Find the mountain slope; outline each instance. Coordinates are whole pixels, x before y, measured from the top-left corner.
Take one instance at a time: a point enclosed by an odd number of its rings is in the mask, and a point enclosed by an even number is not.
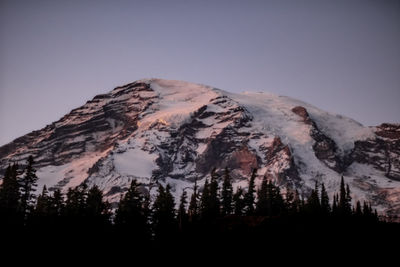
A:
[[[220,170],[226,167],[231,168],[236,186],[246,187],[248,176],[253,168],[258,168],[259,182],[263,176],[273,179],[283,188],[287,185],[295,187],[306,196],[316,181],[323,182],[332,195],[337,189],[342,174],[353,190],[353,200],[369,200],[381,211],[389,215],[400,214],[400,125],[384,124],[377,127],[365,127],[351,119],[338,115],[328,113],[298,100],[266,93],[252,93],[234,94],[207,86],[178,81],[155,79],[145,79],[117,88],[106,94],[100,95],[43,129],[23,136],[0,148],[0,171],[4,170],[9,163],[17,160],[22,163],[31,154],[36,158],[40,185],[65,189],[85,182],[89,185],[98,184],[110,201],[117,201],[132,179],[138,179],[143,185],[143,190],[153,193],[157,182],[171,184],[175,195],[179,196],[183,189],[191,189],[195,180],[201,185],[214,167]]]

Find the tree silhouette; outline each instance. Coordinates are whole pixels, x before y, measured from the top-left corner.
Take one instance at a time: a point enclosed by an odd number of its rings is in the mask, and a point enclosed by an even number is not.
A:
[[[38,178],[36,175],[36,171],[33,166],[34,165],[34,161],[32,156],[30,155],[27,160],[27,165],[25,169],[25,172],[23,176],[20,180],[21,198],[21,210],[24,218],[25,220],[28,214],[28,213],[32,211],[34,206],[35,197],[34,193],[36,190],[37,182]]]
[[[175,214],[175,206],[174,199],[170,191],[170,186],[168,183],[165,189],[160,183],[158,190],[158,194],[154,202],[153,207],[153,217],[152,215],[154,233],[157,241],[165,241],[171,238],[176,234],[177,228],[177,224]]]
[[[13,164],[12,166],[8,166],[5,173],[4,177],[0,186],[0,218],[1,216],[0,224],[3,224],[5,226],[15,227],[19,226],[22,222],[21,218],[20,205],[20,186],[18,182],[18,164]]]
[[[252,215],[254,214],[255,198],[255,179],[257,175],[257,169],[253,169],[249,182],[248,188],[247,192],[244,197],[246,213],[248,215]]]
[[[132,180],[129,189],[121,199],[118,205],[115,215],[115,225],[120,232],[129,236],[133,236],[139,240],[146,240],[150,238],[150,232],[148,220],[145,207],[145,203],[143,195],[139,191],[138,186],[139,186],[136,180]]]
[[[222,207],[221,212],[223,216],[231,214],[233,209],[232,205],[233,191],[231,179],[230,174],[228,168],[225,168],[224,177],[223,182],[221,195]]]

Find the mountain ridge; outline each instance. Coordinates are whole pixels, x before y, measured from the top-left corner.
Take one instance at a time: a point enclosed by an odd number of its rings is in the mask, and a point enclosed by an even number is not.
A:
[[[201,185],[214,166],[218,171],[226,167],[231,168],[235,187],[246,186],[248,176],[253,168],[258,168],[257,184],[265,175],[283,188],[287,185],[299,189],[305,196],[313,187],[315,181],[324,182],[330,194],[334,193],[343,175],[353,188],[353,200],[369,200],[382,213],[397,216],[400,212],[400,147],[400,126],[396,124],[384,124],[374,127],[365,127],[350,118],[326,112],[304,102],[288,97],[265,93],[247,92],[236,94],[208,86],[179,81],[156,79],[143,79],[113,89],[108,93],[98,95],[50,125],[16,139],[0,148],[0,172],[4,170],[10,162],[17,161],[22,162],[30,155],[34,155],[37,165],[40,186],[46,184],[51,188],[67,189],[85,182],[89,185],[99,185],[111,202],[117,201],[132,179],[138,179],[143,185],[143,190],[153,194],[156,182],[170,183],[176,196],[180,195],[183,189],[190,191],[196,179]]]

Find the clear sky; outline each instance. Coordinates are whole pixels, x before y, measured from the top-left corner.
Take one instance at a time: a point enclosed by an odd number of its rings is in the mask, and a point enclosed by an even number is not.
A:
[[[132,1],[112,0],[108,1],[18,0],[0,0],[0,146],[28,132],[44,127],[98,94],[138,79],[152,77],[191,81],[210,85],[226,90],[236,92],[248,90],[265,91],[297,98],[329,111],[352,117],[365,125],[375,125],[385,122],[400,122],[400,2],[384,0],[369,1],[335,0],[224,1],[213,0],[183,1],[154,0]]]

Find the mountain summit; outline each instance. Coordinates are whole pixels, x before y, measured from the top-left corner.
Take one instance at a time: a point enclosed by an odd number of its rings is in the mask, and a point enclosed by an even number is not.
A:
[[[352,189],[352,200],[369,201],[382,213],[389,215],[400,215],[400,125],[386,123],[376,127],[365,127],[352,119],[323,111],[311,105],[289,97],[250,92],[235,94],[211,87],[187,82],[157,79],[144,79],[117,88],[106,94],[99,95],[43,129],[29,133],[0,148],[0,172],[3,173],[8,164],[17,161],[23,164],[30,154],[35,158],[39,185],[65,190],[83,183],[99,186],[111,202],[117,201],[133,179],[137,179],[142,185],[142,189],[153,194],[157,183],[170,184],[175,195],[179,196],[185,188],[189,193],[196,179],[200,185],[215,167],[218,173],[228,167],[234,180],[234,186],[246,187],[248,178],[254,168],[258,170],[258,184],[264,176],[273,180],[282,188],[293,187],[306,196],[314,186],[315,182],[324,183],[330,195],[338,191],[341,175]]]

